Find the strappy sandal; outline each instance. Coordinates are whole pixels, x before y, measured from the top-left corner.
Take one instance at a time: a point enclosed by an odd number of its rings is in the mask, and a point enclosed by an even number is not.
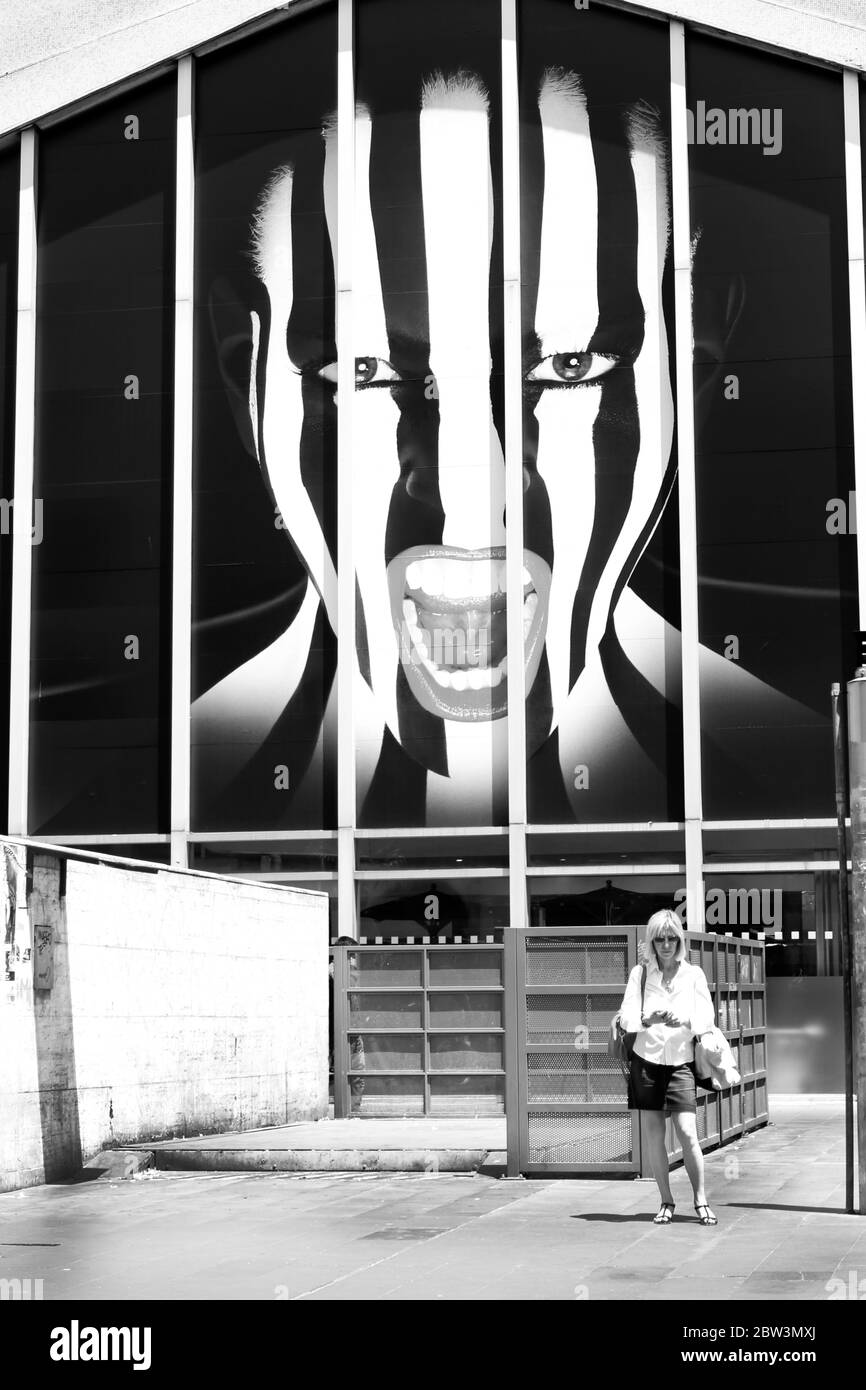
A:
[[[698,1216],[699,1223],[704,1226],[714,1226],[718,1224],[718,1220],[709,1205],[705,1204],[695,1205],[694,1208]]]
[[[653,1219],[653,1224],[670,1224],[672,1220],[675,1208],[675,1204],[670,1202],[662,1202],[661,1206],[658,1213]]]

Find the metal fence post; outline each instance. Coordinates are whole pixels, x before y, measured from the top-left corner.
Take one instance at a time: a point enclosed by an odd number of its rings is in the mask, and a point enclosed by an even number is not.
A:
[[[866,666],[860,666],[847,687],[851,830],[851,977],[853,1012],[852,1029],[853,1072],[857,1098],[858,1188],[856,1210],[862,1214],[866,1195]]]

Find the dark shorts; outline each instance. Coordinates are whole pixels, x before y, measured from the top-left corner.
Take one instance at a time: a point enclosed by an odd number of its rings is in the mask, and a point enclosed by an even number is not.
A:
[[[672,1112],[696,1112],[696,1084],[691,1064],[672,1066],[651,1063],[633,1053],[631,1060],[628,1087],[628,1104],[630,1109]]]

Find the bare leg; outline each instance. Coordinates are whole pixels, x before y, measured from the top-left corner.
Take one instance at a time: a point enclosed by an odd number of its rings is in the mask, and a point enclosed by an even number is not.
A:
[[[675,1112],[672,1117],[682,1145],[684,1162],[694,1193],[695,1206],[706,1204],[706,1195],[704,1183],[704,1162],[696,1131],[696,1115],[689,1112]]]
[[[658,1185],[661,1201],[674,1204],[669,1181],[669,1165],[665,1142],[665,1115],[663,1111],[641,1111],[641,1117],[653,1175]]]

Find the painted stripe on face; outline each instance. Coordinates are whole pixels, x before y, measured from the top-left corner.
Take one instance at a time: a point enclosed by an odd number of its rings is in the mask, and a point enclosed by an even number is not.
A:
[[[611,556],[611,568],[619,572],[623,583],[622,569],[656,503],[670,460],[674,418],[673,398],[662,292],[663,274],[669,239],[669,203],[667,183],[667,161],[664,148],[646,112],[632,112],[629,122],[638,222],[637,287],[645,312],[643,345],[634,365],[635,389],[640,408],[640,449],[636,464],[631,511]],[[601,609],[596,623],[594,614],[593,636],[601,640]],[[642,552],[643,546],[632,556],[631,569]],[[644,546],[652,531],[643,536]]]
[[[385,567],[386,532],[392,492],[399,478],[396,439],[400,412],[389,388],[368,387],[356,393],[353,427],[353,511],[359,536],[355,548],[355,565],[366,630],[371,686],[382,704],[382,715],[397,733],[396,674],[401,647],[399,631],[396,635]],[[390,355],[378,254],[371,204],[371,157],[372,123],[368,108],[358,107],[355,123],[355,159],[353,332],[356,357],[375,359],[379,373],[383,371]],[[407,635],[404,650],[410,650]]]
[[[336,631],[336,573],[311,496],[303,482],[301,465],[304,422],[303,378],[288,354],[285,329],[292,315],[294,264],[292,233],[293,171],[289,166],[277,171],[263,197],[258,214],[257,258],[259,272],[268,293],[270,304],[270,329],[260,350],[265,352],[265,366],[260,397],[263,401],[259,462],[286,521],[292,538],[325,605],[331,627]],[[255,345],[251,367],[253,378],[257,376],[259,365]]]
[[[494,424],[490,393],[491,352],[489,310],[489,279],[493,229],[493,201],[487,97],[478,80],[459,76],[448,79],[437,77],[424,86],[420,119],[421,166],[429,305],[430,368],[437,382],[440,415],[438,453],[439,492],[444,515],[443,544],[470,550],[504,545],[504,464],[501,443]]]
[[[624,518],[596,593],[587,633],[587,649],[594,650],[602,640],[614,597],[629,575],[622,573],[629,559],[632,570],[653,530],[646,526],[657,501],[670,461],[674,415],[666,329],[663,316],[662,279],[668,243],[669,225],[666,161],[661,143],[647,114],[633,111],[627,121],[637,225],[636,272],[635,291],[644,307],[643,342],[634,365],[634,390],[639,412],[639,445],[634,471],[628,515]]]
[[[598,195],[596,173],[586,102],[576,74],[548,74],[543,81],[538,103],[542,132],[545,180],[541,238],[541,255],[536,322],[542,356],[587,349],[595,332],[599,315],[597,280],[598,228]]]
[[[541,247],[535,326],[541,356],[587,350],[598,320],[597,260],[598,246],[598,208],[596,170],[585,98],[576,75],[556,73],[544,78],[538,101],[544,159],[544,186],[540,243]],[[548,494],[555,541],[546,646],[555,723],[570,688],[570,638],[573,606],[591,534],[595,507],[596,465],[593,432],[601,398],[601,386],[571,389],[557,388],[543,391],[535,412],[538,431],[537,468]]]

